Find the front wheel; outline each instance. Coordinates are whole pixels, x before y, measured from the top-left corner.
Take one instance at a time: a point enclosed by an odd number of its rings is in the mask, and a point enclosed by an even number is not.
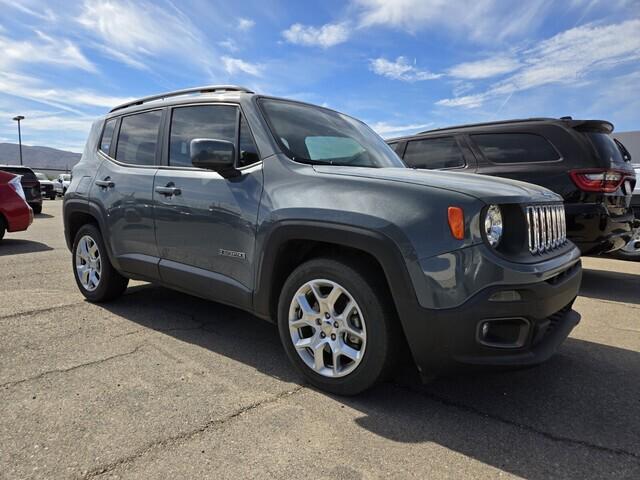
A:
[[[72,259],[75,280],[81,292],[90,302],[101,302],[111,300],[121,295],[127,287],[128,280],[113,268],[106,253],[106,249],[99,229],[90,223],[81,227],[75,236]]]
[[[394,310],[387,300],[386,288],[378,284],[361,269],[348,263],[326,258],[318,258],[302,264],[289,276],[282,289],[278,309],[278,323],[281,340],[289,358],[311,384],[325,391],[342,395],[355,395],[373,386],[392,370],[397,342],[397,323]]]

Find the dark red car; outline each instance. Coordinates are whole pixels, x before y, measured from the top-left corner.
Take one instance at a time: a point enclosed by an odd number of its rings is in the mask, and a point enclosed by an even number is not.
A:
[[[20,177],[0,170],[0,240],[4,237],[5,231],[13,232],[26,230],[33,221],[33,211],[26,201],[25,195],[21,184]]]

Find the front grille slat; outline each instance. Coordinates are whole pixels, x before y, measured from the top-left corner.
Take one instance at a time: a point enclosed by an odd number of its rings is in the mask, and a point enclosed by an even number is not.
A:
[[[560,204],[552,205],[534,205],[526,207],[526,214],[528,233],[528,245],[530,253],[535,255],[544,253],[560,247],[566,244],[566,221],[564,205]]]

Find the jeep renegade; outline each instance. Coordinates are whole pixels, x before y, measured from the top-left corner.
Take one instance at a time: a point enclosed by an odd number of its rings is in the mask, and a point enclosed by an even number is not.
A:
[[[475,175],[411,170],[366,124],[338,112],[304,103],[258,95],[238,86],[211,86],[146,97],[117,107],[93,125],[81,160],[74,168],[64,202],[64,226],[76,282],[83,295],[93,303],[111,300],[124,292],[129,279],[141,279],[246,310],[259,317],[276,322],[287,356],[314,386],[339,394],[357,394],[382,379],[405,352],[410,352],[423,378],[464,367],[506,367],[534,365],[550,357],[581,318],[572,308],[581,280],[580,252],[567,238],[562,198],[541,186]]]

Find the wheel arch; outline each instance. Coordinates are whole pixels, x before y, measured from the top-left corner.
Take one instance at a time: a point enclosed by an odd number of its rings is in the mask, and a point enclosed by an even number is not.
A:
[[[379,273],[391,295],[395,309],[401,319],[405,306],[417,304],[416,294],[400,250],[392,240],[381,233],[349,225],[307,221],[285,221],[273,227],[263,242],[264,247],[256,271],[256,287],[254,295],[254,310],[257,316],[273,321],[277,318],[277,307],[279,294],[286,279],[295,268],[306,260],[325,255],[347,258],[358,263],[374,273]]]

